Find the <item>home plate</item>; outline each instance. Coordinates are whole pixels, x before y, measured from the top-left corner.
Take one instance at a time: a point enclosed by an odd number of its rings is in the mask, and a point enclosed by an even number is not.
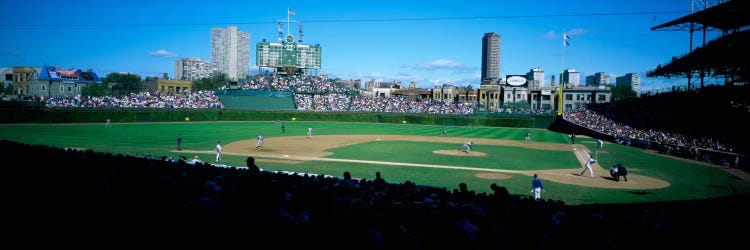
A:
[[[382,139],[378,138],[375,140],[379,141]]]

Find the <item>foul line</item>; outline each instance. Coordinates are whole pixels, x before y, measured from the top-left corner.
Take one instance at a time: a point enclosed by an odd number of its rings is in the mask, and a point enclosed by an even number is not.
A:
[[[493,169],[472,167],[452,166],[444,165],[422,164],[412,163],[394,162],[382,161],[360,160],[325,158],[314,157],[294,156],[283,156],[273,155],[253,154],[226,152],[222,152],[223,155],[232,155],[249,156],[265,158],[280,159],[292,160],[311,161],[339,162],[356,163],[362,163],[395,166],[408,166],[426,168],[451,169],[481,171],[503,173],[526,174],[534,173],[532,171],[509,170],[497,169]],[[213,152],[215,151],[183,151],[181,152],[200,153]]]

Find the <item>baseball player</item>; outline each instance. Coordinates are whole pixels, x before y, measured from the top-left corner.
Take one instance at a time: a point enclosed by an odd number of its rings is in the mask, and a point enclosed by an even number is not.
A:
[[[307,138],[311,138],[312,134],[312,127],[308,127],[307,132]]]
[[[575,137],[576,139],[575,133],[572,133],[571,136],[571,144],[575,144]]]
[[[534,195],[534,199],[536,200],[540,199],[540,194],[544,189],[541,180],[539,179],[537,174],[535,172],[532,182],[532,191]]]
[[[525,142],[531,142],[530,137],[530,132],[527,131],[525,137]]]
[[[262,147],[263,142],[264,138],[262,134],[259,134],[257,138],[257,140],[256,147],[254,148],[258,148]]]
[[[217,141],[216,148],[217,155],[216,156],[216,160],[218,163],[221,159],[222,148],[221,143],[220,141]]]
[[[468,154],[471,150],[471,146],[472,148],[473,142],[471,141],[464,143],[459,150],[462,151],[466,152]]]
[[[590,157],[587,161],[585,165],[585,167],[583,171],[582,171],[580,175],[582,176],[586,171],[589,171],[591,177],[594,178],[594,174],[592,168],[591,169],[591,164],[595,163],[596,161],[593,156],[590,156]]]

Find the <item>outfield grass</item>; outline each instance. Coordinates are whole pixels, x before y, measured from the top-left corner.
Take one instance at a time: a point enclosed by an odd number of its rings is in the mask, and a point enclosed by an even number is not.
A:
[[[183,149],[212,151],[218,139],[225,145],[234,141],[253,139],[261,132],[268,138],[284,136],[305,136],[307,127],[314,127],[314,135],[336,135],[373,134],[439,136],[443,127],[401,124],[346,123],[290,121],[285,122],[287,131],[284,135],[274,122],[187,122],[173,123],[115,124],[110,128],[105,128],[104,124],[0,125],[0,138],[30,144],[89,149],[102,152],[121,153],[144,156],[170,156],[176,158],[183,154],[175,153],[177,134],[183,134]],[[603,166],[611,166],[619,162],[630,168],[635,173],[661,179],[671,184],[668,188],[647,190],[631,190],[587,187],[544,181],[546,191],[542,198],[559,199],[571,204],[612,203],[627,203],[710,198],[750,193],[750,184],[719,169],[648,153],[640,149],[609,143],[603,148],[606,152],[599,155],[599,163]],[[462,157],[415,153],[443,149],[456,149],[459,145],[431,142],[394,141],[377,141],[332,149],[330,158],[373,160],[517,170],[534,170],[564,168],[571,166],[581,166],[570,152],[528,149],[503,146],[476,145],[475,150],[487,153],[487,157]],[[525,175],[509,174],[510,179],[496,180],[476,178],[476,171],[451,169],[436,169],[412,167],[313,161],[294,164],[259,161],[260,167],[269,170],[284,170],[341,176],[344,171],[349,171],[355,177],[372,179],[379,170],[387,180],[393,182],[413,181],[420,185],[438,186],[454,189],[462,182],[468,184],[469,188],[481,192],[489,191],[489,184],[494,183],[507,187],[512,194],[529,195],[531,177]],[[448,127],[448,136],[517,140],[523,140],[526,132],[531,131],[534,142],[569,143],[567,135],[545,130],[475,127]],[[223,164],[244,166],[245,156],[223,155]],[[594,140],[579,136],[576,142],[592,149],[596,144]],[[213,159],[215,154],[200,154],[201,159]]]

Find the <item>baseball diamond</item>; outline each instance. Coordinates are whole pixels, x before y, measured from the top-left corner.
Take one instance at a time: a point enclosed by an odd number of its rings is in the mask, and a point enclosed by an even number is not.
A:
[[[465,127],[448,127],[448,136],[441,136],[443,126],[366,123],[284,121],[288,129],[283,134],[274,122],[264,122],[187,122],[165,123],[124,123],[107,128],[97,124],[31,124],[1,125],[0,137],[31,143],[146,156],[161,156],[176,159],[182,156],[198,155],[203,159],[215,159],[215,143],[220,139],[222,143],[222,158],[220,163],[231,166],[244,166],[243,161],[247,156],[254,156],[262,169],[338,176],[345,171],[351,172],[353,178],[368,178],[378,170],[395,182],[410,180],[422,185],[452,187],[462,182],[480,192],[487,191],[492,183],[507,187],[511,193],[528,195],[527,180],[536,172],[545,183],[546,197],[565,201],[570,204],[645,202],[653,200],[690,199],[705,197],[723,197],[750,191],[745,172],[718,167],[707,163],[665,156],[645,150],[607,142],[607,153],[599,152],[599,160],[591,166],[597,178],[579,176],[583,164],[598,147],[597,140],[578,134],[576,144],[569,144],[567,134],[539,129],[532,130],[534,143],[523,142],[527,128]],[[607,173],[611,167],[619,162],[627,166],[630,172],[626,183],[612,180]],[[468,141],[474,141],[470,154],[456,150],[456,146]],[[182,133],[182,152],[174,149],[174,138],[178,133]],[[66,136],[66,131],[89,134],[86,139]],[[265,135],[263,147],[255,147],[258,133]],[[316,128],[316,136],[307,139],[307,130],[310,126]],[[685,174],[697,176],[689,181],[678,177]],[[705,189],[709,185],[725,188]],[[702,178],[708,174],[713,178]]]

